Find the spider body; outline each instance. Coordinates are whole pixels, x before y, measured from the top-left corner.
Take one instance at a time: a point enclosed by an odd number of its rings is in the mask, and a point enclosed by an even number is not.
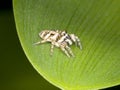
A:
[[[54,46],[59,47],[60,47],[61,50],[69,57],[74,56],[74,55],[70,47],[68,47],[74,43],[78,46],[79,46],[80,49],[82,49],[82,44],[81,46],[80,39],[78,37],[73,34],[69,34],[65,31],[61,31],[57,30],[56,31],[52,30],[45,30],[41,32],[40,31],[39,35],[41,39],[42,39],[44,40],[35,43],[35,45],[47,42],[50,42],[51,44],[51,54],[52,56]]]

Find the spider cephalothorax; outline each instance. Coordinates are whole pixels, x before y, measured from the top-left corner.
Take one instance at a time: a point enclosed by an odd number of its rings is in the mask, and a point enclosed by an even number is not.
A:
[[[35,45],[47,42],[51,42],[51,54],[52,56],[54,46],[59,47],[60,47],[60,48],[68,57],[73,56],[75,55],[73,54],[71,49],[72,48],[68,47],[74,43],[78,46],[79,46],[80,49],[82,49],[82,44],[81,46],[80,39],[78,37],[73,34],[69,34],[65,31],[55,30],[57,31],[51,30],[43,30],[43,31],[39,33],[39,36],[42,37],[40,38],[44,40],[34,43]]]

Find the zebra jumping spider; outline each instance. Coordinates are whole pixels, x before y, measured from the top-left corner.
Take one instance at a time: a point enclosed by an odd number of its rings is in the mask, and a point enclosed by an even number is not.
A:
[[[50,52],[52,53],[50,53],[52,56],[54,46],[59,47],[60,47],[61,50],[69,57],[73,56],[74,58],[74,55],[70,47],[68,47],[74,43],[75,43],[77,47],[78,45],[81,50],[82,48],[82,44],[81,46],[80,39],[78,37],[73,34],[69,34],[65,31],[61,31],[57,30],[56,31],[52,30],[45,30],[41,32],[40,31],[39,35],[41,39],[42,39],[44,40],[34,43],[34,45],[42,44],[43,43],[50,42],[51,44],[51,48]]]

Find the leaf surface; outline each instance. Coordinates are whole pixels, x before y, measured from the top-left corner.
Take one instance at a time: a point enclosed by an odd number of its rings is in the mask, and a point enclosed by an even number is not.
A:
[[[33,66],[43,77],[53,84],[62,89],[74,90],[81,89],[99,89],[116,85],[120,84],[120,1],[118,0],[13,0],[14,13],[15,17],[16,25],[19,38],[26,55]],[[54,48],[53,56],[50,56],[50,48],[51,44],[47,43],[35,46],[33,44],[36,42],[41,40],[38,35],[40,31],[45,30],[65,30],[69,33],[72,33],[78,36],[81,40],[82,45],[84,49],[80,50],[74,45],[70,46],[75,56],[74,58],[69,58],[58,48]]]

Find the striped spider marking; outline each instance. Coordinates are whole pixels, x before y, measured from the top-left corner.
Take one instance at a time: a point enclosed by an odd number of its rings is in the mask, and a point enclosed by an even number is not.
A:
[[[80,40],[77,36],[73,34],[69,34],[65,31],[55,30],[57,31],[51,30],[43,30],[43,31],[39,33],[39,37],[43,40],[41,41],[39,41],[33,44],[36,45],[48,42],[52,43],[51,44],[51,48],[50,53],[52,56],[53,52],[54,46],[58,47],[69,57],[74,57],[74,55],[70,47],[69,46],[73,45],[75,42],[76,46],[78,46],[82,51],[82,46]]]

